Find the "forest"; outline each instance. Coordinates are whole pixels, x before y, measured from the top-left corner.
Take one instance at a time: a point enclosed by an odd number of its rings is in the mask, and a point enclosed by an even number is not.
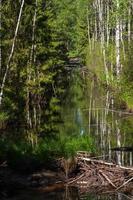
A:
[[[1,167],[5,166],[15,171],[26,173],[31,173],[44,167],[49,170],[57,169],[59,160],[63,158],[63,169],[65,172],[65,180],[69,178],[69,170],[72,171],[68,165],[67,161],[71,159],[72,167],[75,165],[75,157],[78,152],[88,152],[92,156],[101,156],[104,161],[114,161],[119,165],[130,166],[129,172],[133,166],[133,0],[17,0],[13,1],[9,0],[0,0],[0,111],[0,188],[1,186]],[[130,181],[132,187],[133,174],[129,173]],[[106,181],[112,185],[106,176],[102,174]],[[59,199],[65,199],[61,195]],[[90,199],[96,199],[91,196]],[[116,199],[113,195],[112,199]]]

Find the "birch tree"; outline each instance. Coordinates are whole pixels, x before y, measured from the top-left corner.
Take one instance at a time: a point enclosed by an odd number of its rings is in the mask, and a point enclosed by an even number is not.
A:
[[[25,1],[26,0],[22,0],[19,14],[17,23],[15,33],[13,40],[13,41],[10,54],[8,59],[6,69],[2,82],[0,89],[0,107],[2,103],[3,94],[6,81],[8,73],[10,66],[10,65],[13,55],[15,47],[15,45],[18,33],[20,23],[23,9]]]
[[[32,65],[36,66],[35,65],[35,46],[36,48],[35,39],[35,34],[36,26],[37,10],[38,2],[39,1],[35,0],[35,7],[33,19],[32,34],[32,44],[30,52],[30,56],[28,65],[27,66],[27,80],[29,84],[31,80],[33,77],[35,82],[35,78],[36,79],[34,74],[32,74],[32,70],[36,71],[34,70],[36,69],[32,69]],[[26,101],[27,107],[27,123],[31,129],[32,126],[32,120],[30,110],[30,100],[31,102],[30,95],[30,90],[28,86],[27,87],[27,103]],[[33,110],[34,114],[35,124],[36,126],[36,109],[34,106]],[[34,77],[31,76],[33,75]]]
[[[2,60],[1,61],[2,56],[1,52],[2,54],[1,49],[1,41],[2,43],[1,38],[0,36],[0,76],[2,72],[1,71],[1,66],[2,66],[1,62]],[[1,26],[1,18],[2,20],[1,15],[2,4],[1,0],[0,1],[0,32],[2,27]]]
[[[131,13],[132,15],[131,10],[131,1],[129,0],[128,5],[128,42],[130,46],[131,36]]]

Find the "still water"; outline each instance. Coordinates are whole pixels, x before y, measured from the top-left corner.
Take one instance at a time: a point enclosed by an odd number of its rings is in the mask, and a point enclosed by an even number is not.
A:
[[[94,145],[95,153],[95,157],[99,156],[103,159],[110,161],[114,161],[121,165],[129,166],[133,166],[133,114],[129,113],[120,107],[119,101],[113,93],[107,89],[103,89],[93,77],[83,76],[79,71],[71,73],[69,78],[70,82],[66,92],[66,98],[64,98],[64,102],[62,108],[62,118],[64,122],[60,128],[61,132],[65,135],[74,138],[78,136],[88,135],[92,140]],[[93,193],[81,194],[78,188],[65,188],[53,191],[49,193],[44,193],[42,189],[42,191],[17,191],[12,190],[6,191],[6,196],[1,199],[20,200],[85,200],[124,200],[133,199],[133,195],[132,197],[131,194],[111,193],[101,194],[101,195]]]
[[[98,195],[90,193],[84,195],[80,194],[77,188],[65,188],[63,189],[48,193],[34,191],[10,191],[9,195],[8,193],[8,198],[2,198],[2,200],[6,199],[15,200],[125,200],[132,199],[132,196],[119,193],[114,194],[102,194]]]
[[[98,83],[95,77],[81,76],[83,74],[75,71],[71,74],[69,91],[62,110],[62,115],[64,120],[63,131],[65,134],[70,135],[70,134],[74,136],[79,135],[88,135],[88,137],[91,137],[94,143],[95,152],[96,156],[101,156],[101,158],[110,161],[114,161],[121,165],[129,166],[133,166],[133,113],[130,113],[123,109],[122,108],[123,105],[120,105],[119,99],[113,92],[106,89]]]

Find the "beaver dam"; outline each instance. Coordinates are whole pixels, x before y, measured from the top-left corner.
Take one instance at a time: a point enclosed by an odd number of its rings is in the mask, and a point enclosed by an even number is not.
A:
[[[117,165],[114,163],[110,163],[102,160],[90,158],[87,152],[78,152],[77,155],[77,161],[79,166],[80,172],[77,176],[68,180],[68,185],[78,187],[80,191],[80,193],[84,193],[92,191],[99,192],[116,190],[117,191],[121,191],[129,193],[133,193],[133,167],[126,167]]]
[[[29,174],[23,174],[17,173],[13,171],[4,165],[0,167],[0,188],[1,186],[0,196],[4,197],[7,196],[8,198],[9,191],[15,191],[23,189],[27,191],[35,192],[39,192],[41,194],[54,194],[59,191],[63,191],[67,188],[71,190],[71,188],[75,188],[80,196],[85,195],[88,193],[92,194],[96,194],[98,195],[111,193],[114,194],[120,193],[129,198],[127,199],[132,199],[133,195],[133,167],[120,166],[114,163],[110,163],[106,161],[101,160],[98,158],[90,157],[89,153],[85,152],[78,152],[76,157],[72,159],[67,159],[69,160],[63,158],[57,161],[58,165],[58,170],[56,171],[49,170],[43,169],[33,173]],[[64,173],[63,173],[63,164],[64,166]]]

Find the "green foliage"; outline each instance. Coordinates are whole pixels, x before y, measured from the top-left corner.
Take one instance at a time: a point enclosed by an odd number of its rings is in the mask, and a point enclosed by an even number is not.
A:
[[[67,73],[64,68],[64,65],[67,61],[66,34],[58,30],[58,21],[56,18],[58,11],[54,8],[58,6],[56,1],[45,1],[39,0],[37,8],[36,8],[34,3],[25,2],[18,34],[17,37],[14,54],[10,64],[9,73],[4,90],[4,97],[2,107],[2,112],[8,113],[8,118],[4,119],[9,123],[14,122],[15,127],[16,121],[20,121],[25,127],[25,122],[29,123],[27,119],[28,111],[32,126],[42,132],[53,131],[52,127],[57,126],[53,123],[59,120],[60,103],[64,92],[64,86],[67,82],[66,75]],[[0,81],[1,83],[6,69],[7,58],[8,58],[14,35],[14,31],[16,27],[17,19],[20,7],[20,1],[10,2],[12,1],[5,1],[2,6],[3,15],[2,34],[2,49],[3,55],[2,64],[3,68],[0,72]],[[33,21],[35,13],[35,8],[36,10],[36,14],[35,33],[33,29]],[[36,121],[34,118],[36,111]],[[33,33],[34,35],[34,42],[33,39]],[[5,29],[10,31],[5,31]]]
[[[92,144],[92,140],[87,136],[83,137],[78,137],[74,138],[70,137],[51,139],[39,139],[38,143],[33,146],[33,145],[25,140],[21,139],[18,141],[11,141],[6,139],[0,140],[0,160],[2,161],[7,160],[7,161],[9,165],[10,166],[14,168],[18,168],[18,170],[25,170],[30,169],[28,170],[33,170],[38,167],[40,167],[42,163],[43,164],[48,161],[56,158],[60,158],[61,156],[66,157],[70,157],[75,155],[77,151],[84,150],[91,152],[94,151]]]
[[[61,150],[63,156],[67,158],[74,156],[75,156],[77,151],[83,151],[94,152],[94,147],[91,139],[87,136],[82,136],[84,137],[80,136],[82,137],[72,137],[74,138],[69,137],[62,140],[61,141],[61,145],[60,143],[61,148],[62,152]]]
[[[88,118],[83,117],[81,109],[87,106],[90,99],[83,101],[84,97],[82,92],[83,88],[86,92],[88,82],[90,92],[92,90],[94,74],[101,83],[106,83],[105,60],[109,73],[109,85],[114,90],[118,89],[114,96],[122,102],[125,101],[128,108],[133,108],[133,74],[132,65],[133,45],[127,41],[128,35],[128,10],[129,2],[124,0],[119,0],[119,8],[117,8],[115,0],[109,3],[109,16],[107,16],[107,2],[103,0],[103,20],[102,25],[104,29],[104,43],[102,47],[101,42],[101,37],[98,14],[98,10],[95,10],[96,6],[93,0],[50,0],[39,0],[36,8],[35,2],[25,1],[25,5],[23,11],[14,51],[13,57],[10,63],[10,67],[4,90],[4,97],[2,106],[0,111],[0,128],[2,128],[4,123],[14,127],[18,134],[22,133],[20,142],[15,141],[14,133],[12,142],[7,138],[1,140],[0,151],[0,156],[3,160],[7,158],[10,163],[15,165],[16,160],[27,161],[32,159],[36,161],[41,162],[49,158],[63,156],[68,157],[74,155],[76,151],[81,150],[93,151],[92,140],[87,135],[87,128],[82,128],[82,119],[86,122]],[[11,1],[5,0],[2,4],[2,27],[1,31],[2,47],[2,69],[0,69],[0,83],[2,83],[13,39],[21,4],[21,0]],[[77,57],[81,57],[81,59],[87,66],[92,76],[90,81],[84,83],[84,88],[82,87],[83,83],[78,76],[70,77],[70,73],[65,69],[66,63],[68,66],[69,57]],[[123,44],[120,40],[120,61],[123,67],[121,77],[118,83],[116,72],[116,48],[115,44],[116,26],[116,19],[119,19],[123,26]],[[107,45],[107,27],[109,27],[110,37]],[[24,138],[27,131],[30,138],[28,142]],[[64,113],[69,113],[71,117],[69,121]],[[32,144],[32,140],[38,139],[37,145]],[[35,28],[33,25],[35,14],[36,10]],[[131,20],[131,28],[132,30],[132,18]],[[75,107],[75,112],[72,111]],[[103,47],[105,52],[103,54]]]
[[[0,123],[6,121],[8,118],[9,117],[7,113],[3,112],[1,112],[0,115]]]

